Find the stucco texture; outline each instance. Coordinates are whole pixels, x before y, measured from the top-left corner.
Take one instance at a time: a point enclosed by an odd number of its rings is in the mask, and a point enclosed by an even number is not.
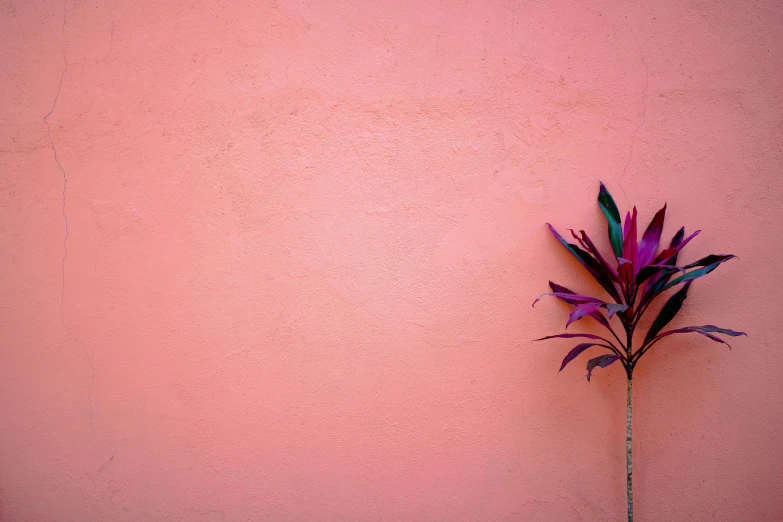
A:
[[[667,201],[666,240],[681,226],[704,231],[682,254],[689,261],[714,252],[740,256],[694,284],[676,325],[713,324],[749,332],[730,349],[697,336],[673,337],[652,349],[635,373],[635,493],[637,521],[770,521],[783,519],[783,417],[782,225],[783,7],[774,1],[407,1],[361,2],[273,0],[257,2],[149,1],[27,2],[0,2],[0,456],[0,518],[4,521],[426,520],[619,521],[625,516],[625,376],[619,365],[597,371],[591,383],[585,381],[584,358],[557,374],[569,341],[530,342],[563,329],[568,307],[554,300],[530,307],[550,279],[578,290],[595,291],[586,274],[551,237],[544,223],[591,230],[606,250],[605,223],[595,202],[600,178],[616,198],[622,213],[636,203],[645,222]]]

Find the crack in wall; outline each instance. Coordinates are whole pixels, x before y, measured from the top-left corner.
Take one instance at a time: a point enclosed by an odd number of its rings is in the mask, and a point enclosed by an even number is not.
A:
[[[640,50],[641,60],[646,72],[645,85],[642,95],[643,107],[642,120],[633,133],[631,139],[631,143],[629,147],[629,157],[623,169],[623,171],[618,181],[618,184],[626,200],[626,204],[627,208],[631,206],[625,190],[622,184],[623,179],[633,158],[633,150],[639,130],[646,124],[647,102],[647,98],[649,83],[649,67],[645,58],[643,49],[640,45],[639,52]]]
[[[55,110],[62,86],[65,74],[68,68],[68,64],[65,56],[64,39],[66,24],[66,11],[64,4],[63,11],[63,22],[61,30],[61,50],[64,66],[61,72],[59,83],[52,106],[48,113],[43,117],[43,121],[46,126],[48,139],[58,168],[61,172],[63,181],[62,198],[62,214],[64,221],[65,232],[63,242],[63,255],[61,261],[61,273],[62,281],[61,294],[60,313],[62,319],[63,313],[64,296],[65,286],[65,264],[67,253],[67,242],[69,234],[69,226],[66,210],[67,174],[58,158],[57,151],[51,133],[51,128],[48,119]]]
[[[90,362],[91,378],[88,390],[89,424],[93,426],[93,409],[91,397],[95,378],[94,359],[94,353],[90,352],[82,341],[73,335],[64,318],[64,302],[66,283],[66,275],[65,268],[68,249],[67,245],[69,237],[69,222],[67,212],[67,192],[68,178],[67,173],[59,159],[48,119],[55,111],[68,65],[65,52],[65,33],[67,21],[67,4],[63,3],[63,21],[61,29],[60,43],[63,65],[58,86],[51,108],[43,118],[43,122],[46,126],[48,140],[53,153],[55,162],[62,175],[62,215],[64,223],[63,254],[61,258],[61,294],[60,311],[61,321],[68,336],[78,342],[82,347],[85,355]]]

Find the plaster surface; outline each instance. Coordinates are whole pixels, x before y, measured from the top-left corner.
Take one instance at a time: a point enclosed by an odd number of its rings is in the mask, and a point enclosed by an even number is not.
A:
[[[594,291],[585,274],[548,233],[544,222],[601,233],[605,226],[595,201],[599,178],[609,186],[623,212],[635,203],[646,220],[667,200],[666,238],[680,226],[704,231],[683,253],[687,261],[712,253],[735,253],[736,259],[695,283],[677,324],[715,324],[749,332],[729,349],[708,340],[682,336],[659,344],[643,361],[635,377],[636,520],[770,521],[783,519],[783,366],[781,304],[783,8],[773,1],[404,1],[34,1],[2,0],[0,8],[0,515],[3,521],[427,520],[618,521],[625,517],[625,378],[619,366],[597,371],[587,384],[583,359],[556,374],[569,342],[531,343],[531,339],[562,331],[568,309],[554,301],[529,306],[550,279],[575,289]]]

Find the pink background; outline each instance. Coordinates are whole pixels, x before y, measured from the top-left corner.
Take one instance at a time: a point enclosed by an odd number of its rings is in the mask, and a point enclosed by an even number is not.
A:
[[[607,244],[595,197],[602,178],[624,211],[635,202],[645,220],[668,200],[667,239],[680,227],[705,230],[683,255],[689,261],[713,252],[740,256],[695,285],[677,324],[716,324],[749,332],[729,349],[698,337],[671,338],[646,356],[636,375],[636,504],[638,520],[783,520],[783,364],[781,306],[783,7],[773,1],[365,2],[271,0],[263,2],[26,2],[0,1],[0,297],[0,517],[3,521],[172,520],[466,520],[616,521],[624,519],[624,374],[617,364],[585,381],[585,358],[556,374],[569,342],[531,343],[531,339],[563,330],[568,310],[552,300],[529,306],[551,279],[576,289],[594,291],[582,269],[551,238],[543,223],[586,228]]]

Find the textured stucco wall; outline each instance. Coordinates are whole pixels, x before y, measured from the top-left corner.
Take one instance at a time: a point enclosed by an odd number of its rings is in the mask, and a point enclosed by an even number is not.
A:
[[[273,0],[261,2],[3,2],[0,6],[0,297],[0,517],[3,521],[170,520],[621,520],[624,515],[624,376],[616,366],[586,383],[582,363],[556,374],[568,342],[530,343],[530,339],[562,330],[567,310],[555,301],[529,307],[550,279],[589,291],[585,276],[548,234],[543,222],[603,230],[595,199],[599,177],[613,190],[622,211],[635,202],[646,219],[668,200],[667,238],[681,225],[705,230],[684,257],[730,252],[741,256],[695,284],[678,324],[716,324],[749,331],[730,351],[710,341],[685,337],[660,344],[639,368],[636,380],[636,495],[638,520],[783,520],[783,365],[781,303],[783,8],[774,1],[360,2]]]

